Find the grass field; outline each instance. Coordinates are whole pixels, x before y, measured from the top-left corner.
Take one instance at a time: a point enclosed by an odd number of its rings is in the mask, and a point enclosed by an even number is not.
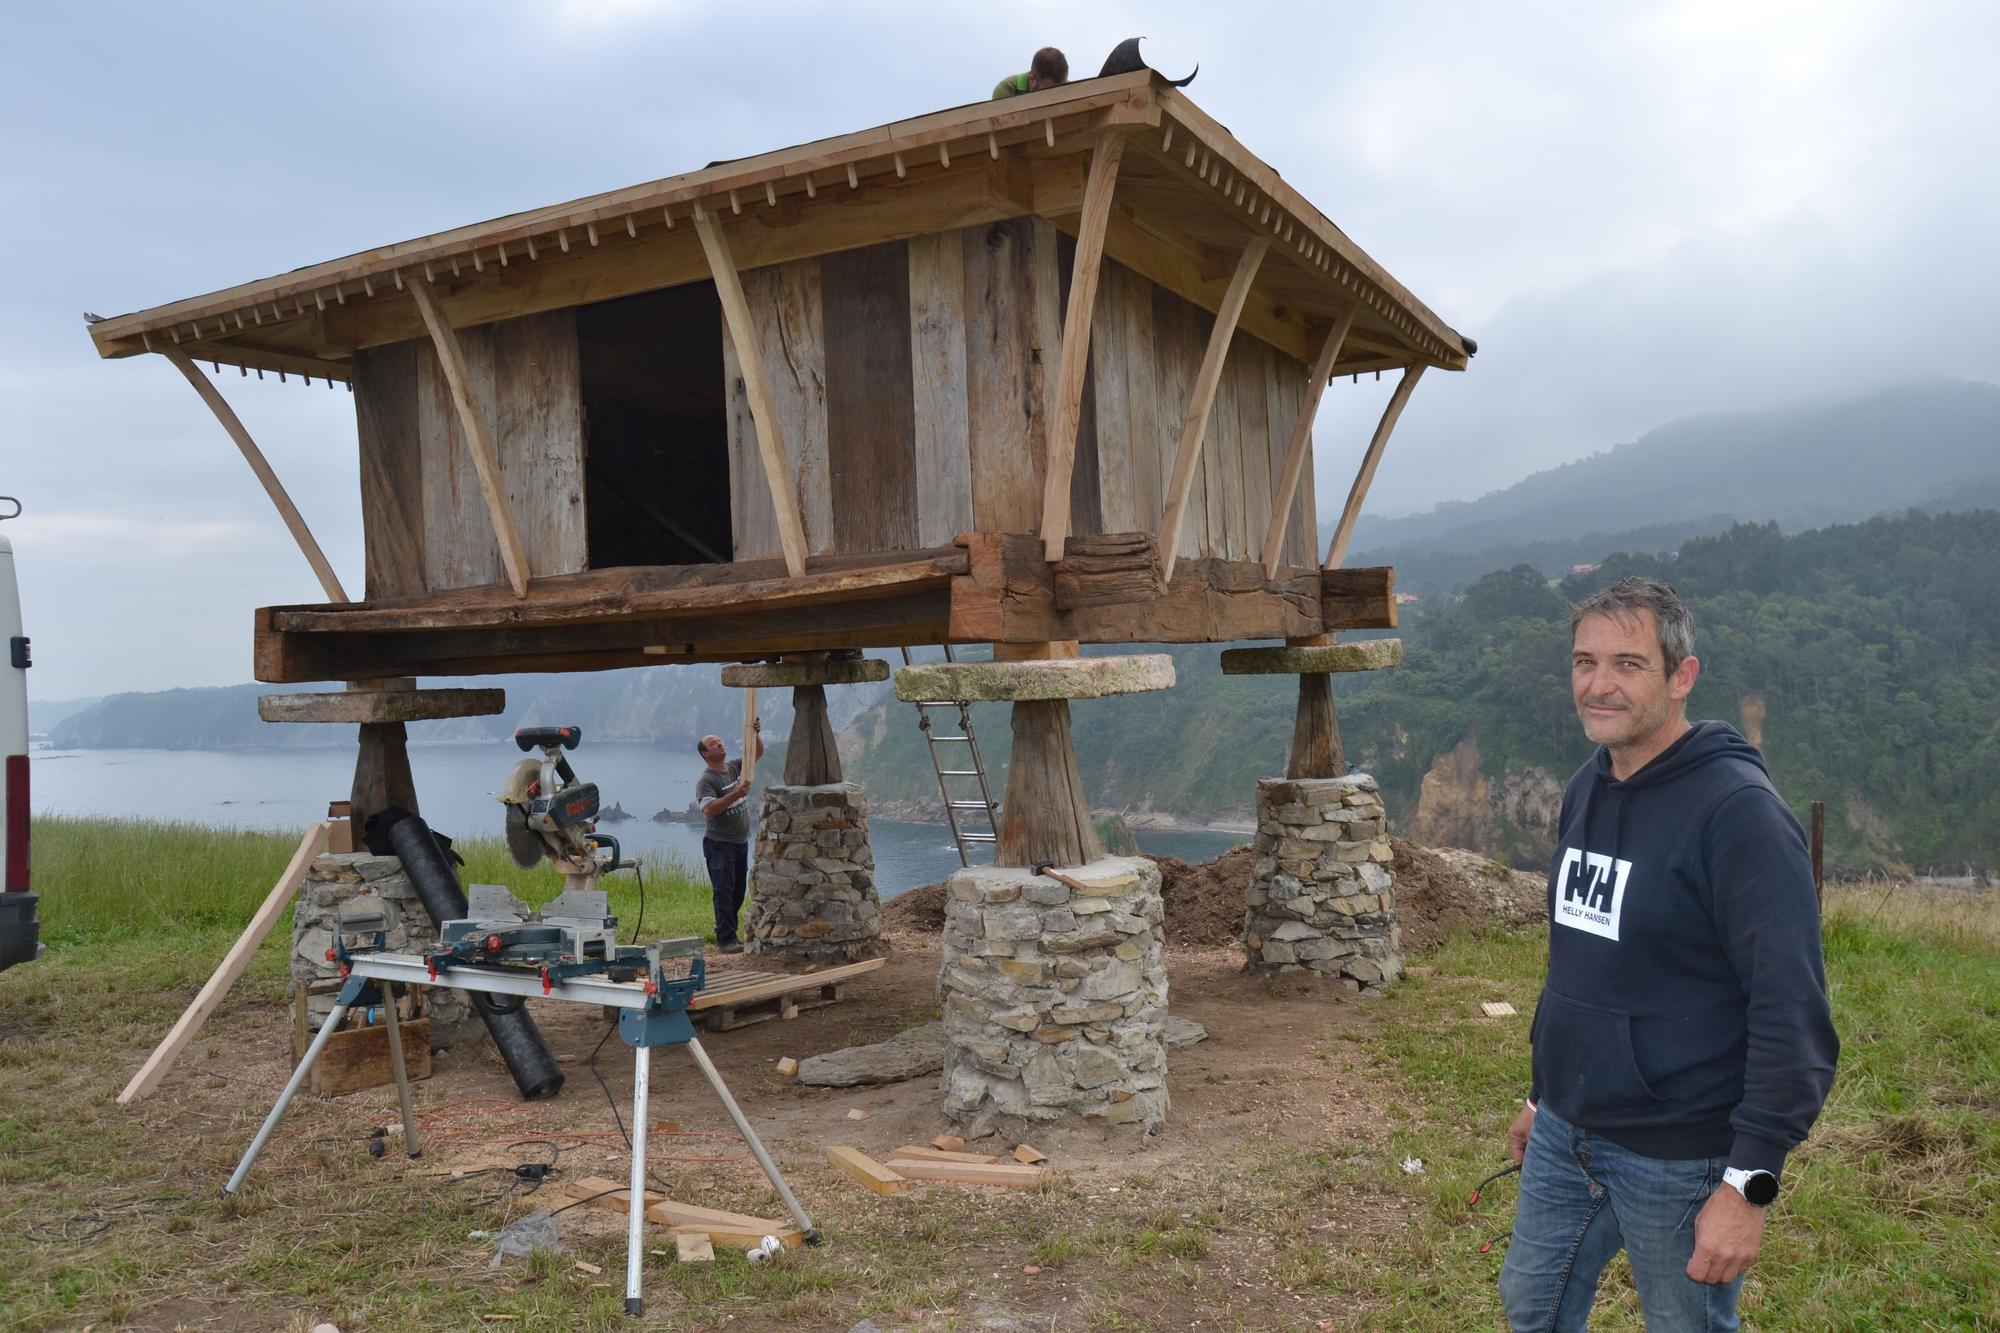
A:
[[[1370,1130],[1331,1142],[1311,1127],[1247,1126],[1241,1150],[1087,1198],[1065,1181],[1034,1202],[946,1192],[843,1206],[838,1242],[786,1265],[758,1269],[724,1253],[713,1266],[657,1268],[651,1328],[846,1328],[866,1314],[890,1327],[967,1328],[1006,1265],[1032,1264],[1063,1280],[1064,1300],[1011,1327],[1116,1330],[1199,1323],[1206,1329],[1479,1329],[1499,1326],[1493,1281],[1514,1195],[1508,1180],[1468,1207],[1472,1184],[1505,1162],[1503,1132],[1527,1079],[1526,1029],[1546,948],[1546,931],[1464,934],[1413,963],[1412,976],[1378,1004],[1326,1006],[1322,1026],[1304,1034],[1300,1087],[1330,1086],[1342,1066],[1367,1070]],[[336,1311],[344,1328],[622,1328],[618,1294],[549,1259],[502,1285],[466,1282],[466,1230],[504,1222],[501,1206],[458,1187],[411,1191],[332,1140],[298,1156],[324,1183],[307,1205],[268,1189],[225,1204],[206,1184],[224,1176],[269,1092],[241,1089],[242,1109],[208,1123],[161,1103],[118,1109],[108,1096],[180,1011],[291,854],[295,838],[61,819],[35,824],[35,864],[49,956],[0,976],[0,1329],[288,1327],[273,1311]],[[1880,885],[1836,892],[1825,929],[1835,1015],[1844,1043],[1836,1091],[1812,1140],[1794,1156],[1762,1261],[1747,1282],[1743,1309],[1752,1327],[1795,1329],[1994,1329],[2000,1282],[2000,901]],[[706,886],[663,872],[648,879],[648,935],[706,930]],[[284,999],[284,949],[264,948],[218,1021],[265,1022]],[[468,879],[536,886],[493,845],[468,847]],[[1628,1282],[1614,1269],[1593,1328],[1638,1328]],[[1484,999],[1510,999],[1521,1013],[1494,1025],[1465,1021]],[[305,1132],[340,1123],[337,1108],[293,1113]],[[226,1077],[229,1053],[211,1048],[199,1058]],[[621,887],[615,907],[631,921],[637,892]]]

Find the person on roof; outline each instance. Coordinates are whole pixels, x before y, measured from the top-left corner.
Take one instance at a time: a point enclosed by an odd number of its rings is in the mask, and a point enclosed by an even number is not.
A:
[[[1029,71],[1004,78],[995,88],[992,97],[996,100],[1065,85],[1068,81],[1068,67],[1066,58],[1061,51],[1053,47],[1044,47],[1035,53]]]

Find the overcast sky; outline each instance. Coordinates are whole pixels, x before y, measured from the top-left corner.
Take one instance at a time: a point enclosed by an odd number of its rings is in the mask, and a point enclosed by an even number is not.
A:
[[[252,607],[320,599],[307,567],[215,420],[164,359],[98,360],[80,314],[115,315],[437,230],[973,100],[1051,41],[1088,73],[1119,38],[1143,33],[1152,63],[1175,74],[1202,63],[1190,94],[1481,350],[1468,374],[1426,377],[1381,468],[1370,505],[1384,515],[1470,498],[1694,412],[1826,399],[1925,376],[2000,379],[2000,80],[2000,10],[1974,3],[1338,4],[1175,3],[722,5],[683,0],[578,0],[545,4],[111,5],[78,3],[12,9],[0,66],[7,298],[0,306],[0,493],[21,496],[28,513],[2,529],[16,545],[39,700],[248,679]],[[351,590],[362,583],[351,396],[230,376],[221,384],[301,506]],[[1315,439],[1323,504],[1340,497],[1390,384],[1329,389]]]

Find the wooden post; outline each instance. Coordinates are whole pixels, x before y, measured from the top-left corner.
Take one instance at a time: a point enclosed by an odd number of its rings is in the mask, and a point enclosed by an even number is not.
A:
[[[1267,237],[1255,236],[1242,254],[1221,306],[1191,394],[1181,445],[1169,487],[1167,507],[1162,522],[1159,546],[1161,555],[1163,584],[1171,581],[1185,511],[1199,461],[1206,428],[1233,335],[1253,281],[1270,245]]]
[[[429,282],[412,281],[407,285],[433,341],[440,367],[445,376],[497,539],[505,572],[516,597],[525,597],[530,576],[529,563],[507,496],[495,445],[484,417],[472,396],[470,377],[460,344]]]
[[[776,514],[782,550],[788,572],[794,577],[805,573],[807,542],[756,328],[729,246],[713,216],[697,204],[692,215],[720,300],[728,334],[734,346],[756,432],[758,450]]]
[[[1012,704],[1012,745],[995,864],[1022,868],[1049,861],[1061,866],[1083,865],[1105,855],[1091,818],[1073,747],[1068,700],[1019,700]]]
[[[346,603],[350,600],[300,513],[251,436],[216,388],[185,353],[167,350],[164,354],[189,381],[239,449],[262,485],[311,567],[330,602]]]
[[[1094,305],[1102,268],[1103,245],[1117,172],[1126,142],[1123,133],[1108,130],[1100,139],[1092,155],[1079,222],[1069,298],[1062,329],[1053,408],[1047,414],[1046,470],[1041,529],[1047,561],[1061,560],[1070,524],[1070,493],[1081,402],[1087,366]]]
[[[420,812],[407,752],[405,724],[399,722],[384,723],[362,723],[359,728],[359,747],[350,796],[352,825],[358,840],[365,840],[367,818],[392,806],[398,806],[414,814]]]
[[[248,965],[257,948],[275,926],[298,891],[330,830],[327,822],[312,824],[287,866],[234,945],[182,1015],[115,1100],[122,1106],[147,1095],[161,1082],[187,1044],[194,1038]]]
[[[1351,304],[1329,331],[1317,357],[1289,446],[1274,506],[1265,537],[1263,557],[1267,578],[1276,578],[1282,549],[1286,538],[1290,514],[1305,464],[1310,455],[1312,427],[1319,404],[1340,350],[1352,328],[1359,306]]]
[[[1817,898],[1822,908],[1824,898],[1824,840],[1825,806],[1824,801],[1813,801],[1810,806],[1811,824],[1811,856]]]
[[[798,685],[792,689],[794,716],[788,744],[783,781],[787,786],[817,786],[838,783],[843,780],[841,764],[829,718],[824,687],[820,685]]]
[[[758,722],[757,691],[754,687],[744,690],[744,712],[743,745],[741,753],[741,776],[745,781],[754,780],[757,760]]]
[[[1424,363],[1415,363],[1408,367],[1399,381],[1373,435],[1348,497],[1330,544],[1323,568],[1337,569],[1344,561],[1355,523],[1390,435],[1425,368]]]
[[[1286,775],[1288,779],[1326,778],[1342,776],[1346,768],[1333,700],[1330,673],[1306,672],[1298,675],[1298,695],[1293,742]]]

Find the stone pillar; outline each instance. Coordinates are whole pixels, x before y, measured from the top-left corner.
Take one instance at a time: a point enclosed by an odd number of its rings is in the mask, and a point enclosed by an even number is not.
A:
[[[802,963],[848,962],[880,954],[881,919],[869,835],[865,792],[856,784],[837,782],[812,786],[770,785],[763,796],[749,886],[745,939],[748,953]]]
[[[1243,936],[1249,971],[1309,971],[1346,979],[1351,988],[1378,987],[1401,976],[1402,966],[1395,916],[1392,852],[1386,838],[1386,815],[1373,777],[1356,773],[1334,778],[1259,781],[1257,795],[1258,833]]]
[[[1159,869],[1144,858],[1104,857],[1064,873],[1083,889],[1021,867],[976,866],[956,872],[949,882],[940,979],[946,1050],[944,1114],[978,1131],[998,1115],[1041,1121],[1069,1117],[1159,1131],[1168,1110],[1164,1029],[1169,991],[1164,963]]]
[[[386,947],[393,952],[421,952],[436,945],[437,933],[399,858],[360,852],[322,855],[313,863],[296,901],[290,975],[296,984],[338,979],[338,966],[325,958],[336,930],[351,937],[360,927],[342,924],[381,916],[386,932]],[[431,1045],[440,1049],[483,1038],[484,1026],[464,991],[433,989],[425,993],[425,1009],[431,1019]],[[308,1017],[315,1029],[334,1005],[332,994],[308,996]]]

